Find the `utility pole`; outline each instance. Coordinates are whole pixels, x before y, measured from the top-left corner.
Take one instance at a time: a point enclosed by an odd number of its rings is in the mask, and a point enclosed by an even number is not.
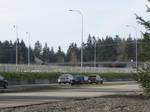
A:
[[[28,45],[29,43],[28,48],[28,66],[30,66],[30,32],[26,32],[26,33],[28,40]]]
[[[17,25],[13,25],[14,30],[15,28],[16,34],[16,67],[18,64],[18,26]]]
[[[81,11],[79,10],[70,10],[68,11],[76,12],[81,15],[81,71],[83,67],[83,15]]]

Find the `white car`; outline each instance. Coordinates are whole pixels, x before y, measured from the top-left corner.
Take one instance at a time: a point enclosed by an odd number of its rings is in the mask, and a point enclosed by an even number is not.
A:
[[[59,76],[58,81],[59,84],[64,83],[64,84],[68,83],[71,84],[71,83],[74,78],[71,74],[63,74]]]

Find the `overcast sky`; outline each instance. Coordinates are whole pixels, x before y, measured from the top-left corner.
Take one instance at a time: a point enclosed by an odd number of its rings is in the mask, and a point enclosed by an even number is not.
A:
[[[142,27],[136,23],[136,18],[135,20],[134,12],[142,16],[146,16],[146,11],[145,4],[147,4],[147,0],[0,0],[0,41],[9,40],[16,40],[15,33],[13,26],[15,24],[18,26],[19,38],[27,42],[27,37],[25,32],[31,32],[31,39],[30,39],[32,46],[38,39],[43,45],[46,41],[49,46],[54,46],[56,51],[58,45],[61,45],[62,49],[66,50],[71,42],[76,42],[80,47],[81,41],[81,18],[79,14],[75,12],[69,12],[68,9],[75,9],[79,10],[83,13],[84,17],[84,41],[86,41],[89,34],[94,35],[98,37],[104,37],[108,35],[112,36],[119,35],[122,37],[127,37],[130,33],[135,37],[135,32],[133,28],[126,28],[125,25],[131,25],[136,26],[139,31],[142,30]],[[138,35],[140,37],[139,32]]]

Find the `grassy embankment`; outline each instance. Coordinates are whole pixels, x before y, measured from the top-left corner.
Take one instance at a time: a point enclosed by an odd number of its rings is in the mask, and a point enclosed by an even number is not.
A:
[[[3,76],[8,80],[31,80],[40,79],[40,80],[44,79],[53,80],[57,80],[57,79],[62,73],[57,72],[49,73],[41,73],[37,72],[39,73],[27,72],[20,72],[22,73],[16,72],[2,72],[4,73],[0,73]],[[133,79],[133,75],[135,74],[132,73],[95,73],[97,74],[104,78],[104,79],[109,80],[113,80],[122,79],[126,80],[129,79]],[[71,73],[69,74],[77,75],[77,74],[89,76],[89,75],[93,75],[90,73]]]

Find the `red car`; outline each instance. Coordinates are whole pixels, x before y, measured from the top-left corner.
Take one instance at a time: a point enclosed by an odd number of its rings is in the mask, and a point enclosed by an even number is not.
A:
[[[98,75],[91,75],[91,77],[90,75],[88,79],[90,84],[94,83],[99,84],[103,84],[103,79]]]

